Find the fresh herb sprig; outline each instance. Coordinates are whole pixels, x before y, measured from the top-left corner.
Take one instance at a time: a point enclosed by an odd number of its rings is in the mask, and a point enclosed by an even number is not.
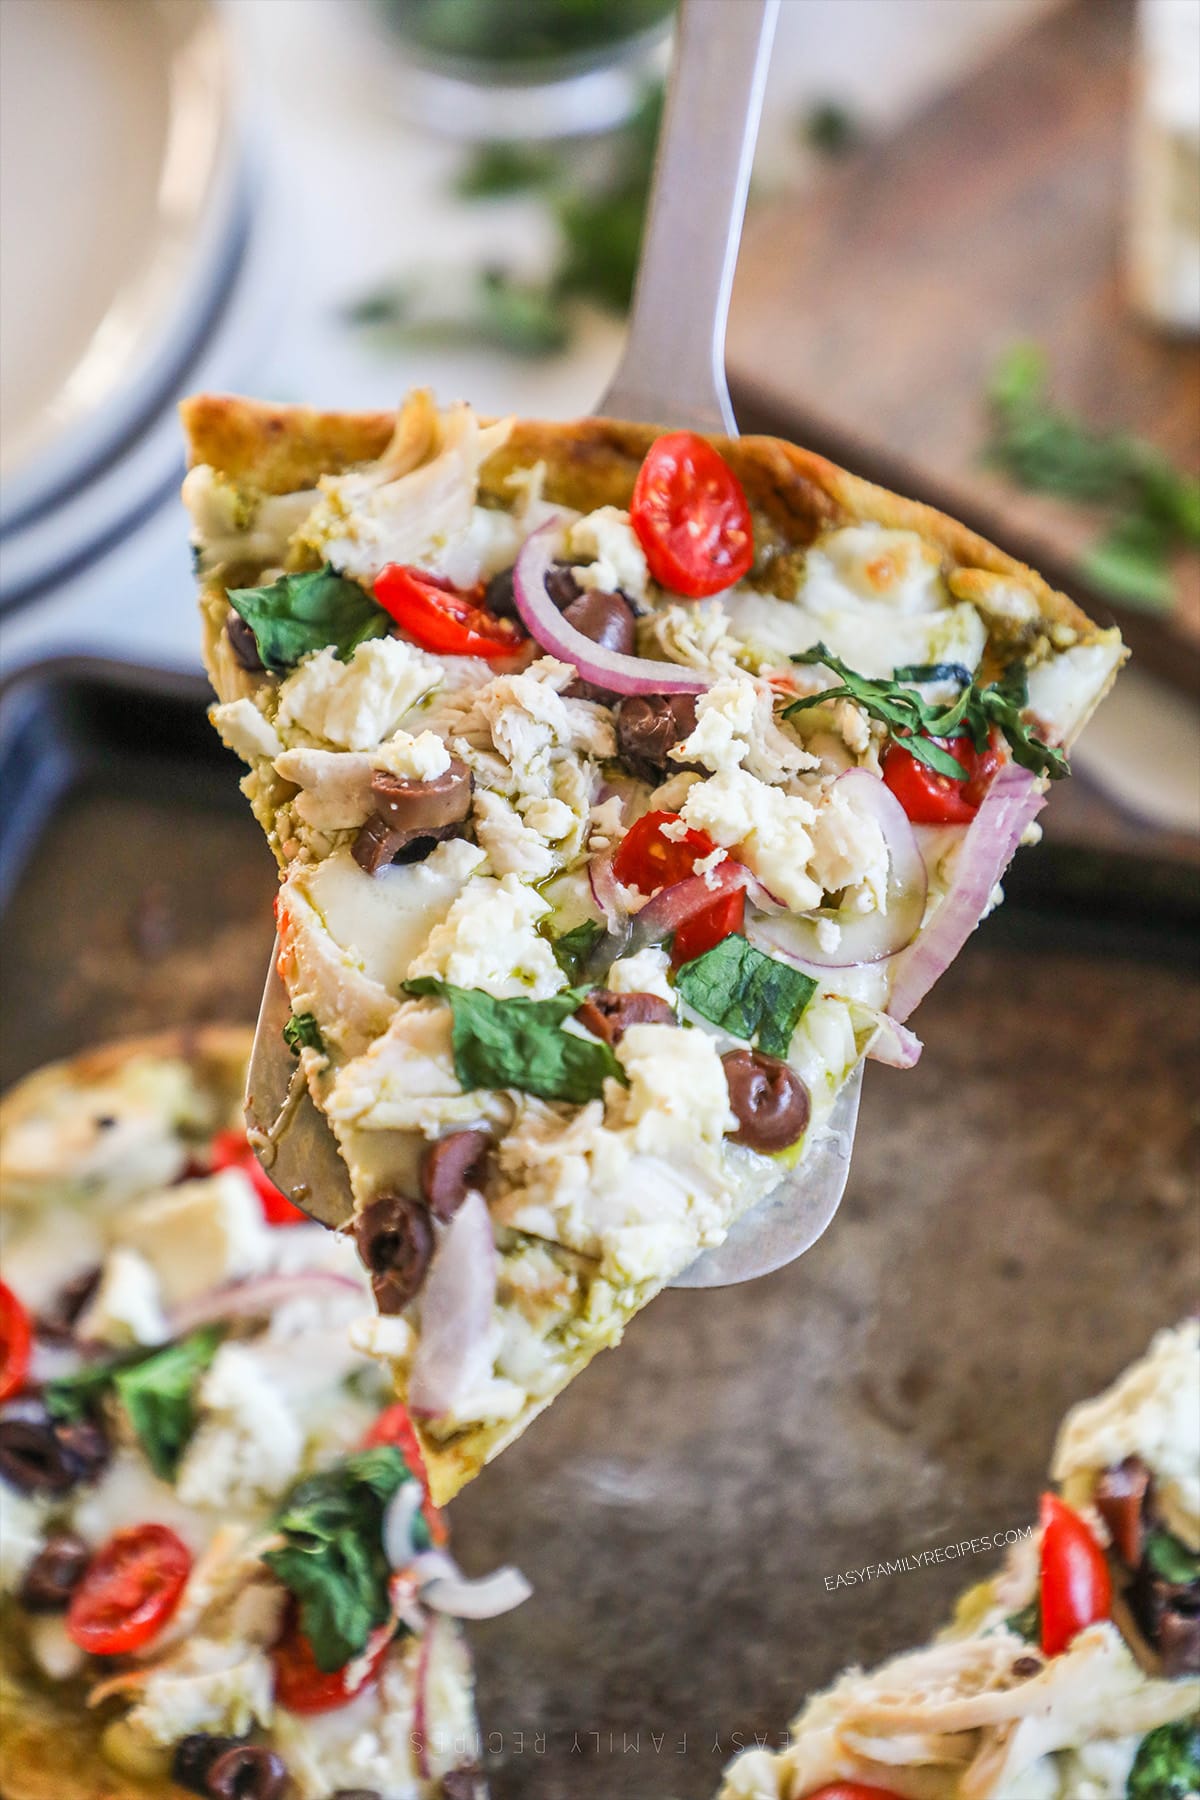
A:
[[[562,1029],[565,1020],[577,1011],[588,990],[572,987],[544,1000],[520,997],[499,1000],[481,989],[462,988],[433,977],[418,977],[403,984],[408,994],[445,998],[452,1011],[452,1047],[457,1077],[465,1090],[510,1088],[546,1099],[580,1104],[602,1097],[605,1080],[626,1081],[625,1071],[607,1044]]]
[[[1022,717],[1029,701],[1024,666],[1014,661],[999,681],[981,686],[964,669],[954,664],[913,665],[898,669],[892,678],[870,678],[853,671],[821,643],[792,657],[794,663],[823,665],[839,678],[841,684],[793,701],[785,710],[785,717],[840,698],[854,700],[870,717],[883,724],[914,758],[953,780],[966,780],[968,771],[933,740],[968,736],[977,751],[985,750],[992,727],[998,729],[1008,742],[1014,762],[1034,773],[1059,780],[1071,772],[1065,754],[1040,740]],[[926,701],[913,685],[950,679],[963,682],[960,694],[950,705],[938,705]]]
[[[1035,345],[1014,346],[997,366],[987,392],[992,427],[984,458],[1024,488],[1109,511],[1111,526],[1084,557],[1082,573],[1113,598],[1151,611],[1169,608],[1175,598],[1169,558],[1180,547],[1200,544],[1200,481],[1178,470],[1158,448],[1128,433],[1099,431],[1054,405],[1049,398],[1046,359]]]

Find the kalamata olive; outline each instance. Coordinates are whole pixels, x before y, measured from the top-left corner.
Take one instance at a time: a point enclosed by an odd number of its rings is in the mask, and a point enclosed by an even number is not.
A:
[[[372,1286],[380,1313],[398,1314],[420,1290],[434,1249],[433,1225],[427,1207],[420,1201],[404,1196],[384,1196],[371,1203],[359,1216],[354,1227],[359,1255],[372,1276]]]
[[[627,601],[620,594],[598,591],[586,591],[563,609],[563,618],[586,637],[601,647],[625,655],[632,655],[636,648],[635,616]],[[564,692],[569,697],[604,701],[611,698],[611,691],[601,684],[575,679]]]
[[[485,608],[496,617],[509,618],[517,616],[514,589],[514,569],[510,567],[495,574],[487,583],[484,599]]]
[[[669,1003],[660,997],[646,992],[620,993],[598,987],[592,990],[574,1015],[584,1028],[610,1045],[616,1045],[631,1025],[642,1023],[676,1024],[676,1017]]]
[[[248,672],[255,673],[263,672],[264,667],[259,654],[256,638],[250,625],[232,608],[227,615],[225,630],[234,656],[239,665]]]
[[[385,1800],[379,1790],[370,1790],[363,1788],[346,1789],[335,1790],[331,1800]]]
[[[674,771],[687,766],[668,759],[668,751],[691,735],[696,723],[696,697],[685,694],[665,695],[630,695],[621,701],[616,714],[618,752],[632,772],[646,779],[655,780],[665,771]]]
[[[205,1793],[215,1800],[279,1800],[287,1780],[286,1765],[278,1754],[265,1746],[245,1744],[224,1750],[211,1764],[208,1770]]]
[[[545,579],[546,589],[555,605],[562,611],[578,598],[583,591],[576,578],[571,565],[557,561],[550,567]]]
[[[203,1796],[209,1796],[208,1774],[215,1761],[227,1751],[244,1747],[246,1739],[231,1736],[193,1733],[180,1740],[174,1748],[170,1773],[175,1782]]]
[[[1107,1526],[1119,1554],[1132,1570],[1141,1561],[1144,1511],[1148,1507],[1152,1480],[1151,1471],[1142,1458],[1133,1455],[1101,1473],[1093,1495],[1093,1502]]]
[[[102,1276],[102,1267],[98,1264],[83,1270],[64,1284],[54,1297],[49,1316],[54,1323],[67,1327],[73,1326],[96,1293]]]
[[[88,1544],[75,1533],[65,1531],[52,1534],[27,1569],[21,1586],[19,1598],[26,1611],[39,1614],[65,1611],[75,1588],[86,1570],[91,1554]]]
[[[730,1135],[732,1140],[766,1154],[782,1150],[799,1140],[807,1126],[811,1109],[809,1093],[804,1083],[785,1062],[756,1049],[729,1052],[722,1057],[731,1107],[739,1122],[739,1129]]]
[[[471,812],[472,772],[459,758],[451,757],[449,765],[442,774],[423,780],[402,778],[378,769],[372,776],[371,788],[378,812],[395,828],[410,831],[431,831],[462,821]]]
[[[492,1141],[488,1133],[481,1130],[459,1130],[429,1143],[423,1154],[420,1173],[422,1193],[431,1210],[438,1219],[448,1220],[461,1204],[469,1188],[478,1185],[481,1178],[483,1165]]]
[[[109,1460],[109,1447],[104,1431],[96,1421],[85,1418],[69,1424],[53,1421],[39,1397],[30,1395],[9,1403],[0,1415],[0,1476],[24,1493],[64,1494],[81,1482],[95,1479]]]

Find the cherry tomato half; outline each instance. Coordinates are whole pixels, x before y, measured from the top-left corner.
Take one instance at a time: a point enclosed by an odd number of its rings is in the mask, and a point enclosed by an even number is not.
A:
[[[271,1181],[249,1145],[244,1132],[229,1128],[215,1134],[210,1147],[210,1161],[213,1172],[235,1167],[242,1171],[254,1185],[266,1222],[273,1226],[288,1226],[307,1222],[306,1215],[289,1200]]]
[[[436,653],[494,659],[514,656],[525,641],[518,627],[510,620],[496,617],[480,605],[485,590],[482,583],[465,593],[448,582],[405,565],[389,564],[381,571],[374,584],[375,598],[419,646]]]
[[[27,1374],[31,1352],[32,1329],[29,1315],[13,1291],[0,1281],[0,1401],[7,1400],[20,1390]]]
[[[693,875],[695,860],[709,856],[717,846],[706,832],[685,828],[677,835],[668,835],[663,827],[679,828],[683,824],[678,814],[665,811],[654,811],[637,820],[623,839],[613,859],[613,874],[622,885],[634,887],[643,894],[651,895]]]
[[[317,1666],[310,1640],[300,1629],[295,1612],[291,1610],[282,1636],[270,1653],[275,1671],[275,1699],[280,1706],[296,1714],[316,1714],[335,1710],[347,1704],[376,1679],[394,1634],[392,1625],[381,1626],[372,1633],[362,1654],[337,1670],[326,1672]]]
[[[429,1498],[429,1483],[423,1455],[408,1409],[401,1403],[397,1402],[386,1407],[369,1428],[363,1439],[364,1449],[388,1444],[398,1449],[411,1473],[420,1481],[425,1492],[425,1499],[422,1510],[434,1543],[440,1546],[448,1542],[448,1530],[442,1515]]]
[[[636,478],[630,509],[631,522],[645,553],[650,572],[661,585],[684,596],[696,598],[711,595],[736,583],[750,569],[754,552],[751,514],[742,486],[731,468],[705,438],[682,430],[659,437],[650,448]]]
[[[706,953],[731,934],[742,932],[744,923],[745,889],[738,887],[715,898],[711,904],[697,911],[677,927],[672,940],[671,963],[676,968]]]
[[[951,755],[966,771],[963,781],[942,774],[915,758],[903,744],[893,741],[884,752],[882,763],[883,778],[913,823],[936,825],[969,822],[974,818],[990,784],[1005,758],[994,733],[986,750],[978,752],[969,737],[931,740]]]
[[[76,1645],[93,1655],[125,1654],[144,1646],[176,1611],[192,1566],[192,1555],[180,1538],[164,1524],[146,1523],[117,1532],[93,1557],[82,1580],[72,1595],[66,1621],[68,1635]]]
[[[808,1800],[901,1800],[894,1791],[855,1781],[837,1781],[823,1786],[808,1796]]]
[[[1043,1494],[1040,1506],[1042,1537],[1040,1554],[1041,1648],[1048,1657],[1062,1653],[1082,1629],[1111,1616],[1112,1582],[1106,1557],[1084,1520],[1052,1493]]]

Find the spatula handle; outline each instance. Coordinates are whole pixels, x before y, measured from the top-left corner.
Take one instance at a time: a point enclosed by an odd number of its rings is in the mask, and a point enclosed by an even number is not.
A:
[[[736,430],[723,367],[727,313],[779,0],[682,0],[672,69],[627,340],[617,374],[597,410],[603,415],[733,434]]]

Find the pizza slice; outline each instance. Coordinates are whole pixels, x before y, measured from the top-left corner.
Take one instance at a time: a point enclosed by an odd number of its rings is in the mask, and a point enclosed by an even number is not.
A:
[[[480,1800],[470,1661],[454,1614],[498,1611],[526,1591],[514,1571],[467,1583],[449,1558],[444,1524],[428,1499],[417,1441],[377,1362],[354,1343],[375,1321],[368,1282],[351,1245],[303,1219],[264,1178],[239,1126],[250,1032],[213,1028],[117,1043],[41,1070],[0,1102],[4,1284],[0,1284],[0,1599],[2,1607],[0,1788],[8,1800],[129,1800],[198,1794],[218,1800],[328,1800],[331,1793],[370,1792],[391,1800]]]
[[[865,1055],[908,1066],[921,1051],[907,1018],[995,899],[998,880],[1125,655],[1120,641],[1028,570],[954,523],[772,438],[720,441],[596,419],[565,425],[481,420],[418,392],[396,414],[340,415],[211,396],[186,403],[190,507],[215,726],[250,767],[243,786],[281,864],[280,965],[295,1010],[289,1033],[350,1171],[358,1237],[384,1318],[378,1336],[417,1419],[436,1497],[446,1499],[519,1433],[648,1300],[796,1171],[823,1137],[835,1099]]]
[[[1037,1532],[1014,1547],[999,1575],[964,1595],[952,1624],[930,1647],[898,1656],[874,1671],[853,1668],[808,1703],[791,1728],[785,1751],[747,1750],[727,1769],[719,1800],[1188,1800],[1200,1791],[1200,1325],[1195,1320],[1157,1335],[1147,1353],[1099,1397],[1076,1406],[1059,1431],[1050,1470],[1060,1490],[1043,1496]]]

